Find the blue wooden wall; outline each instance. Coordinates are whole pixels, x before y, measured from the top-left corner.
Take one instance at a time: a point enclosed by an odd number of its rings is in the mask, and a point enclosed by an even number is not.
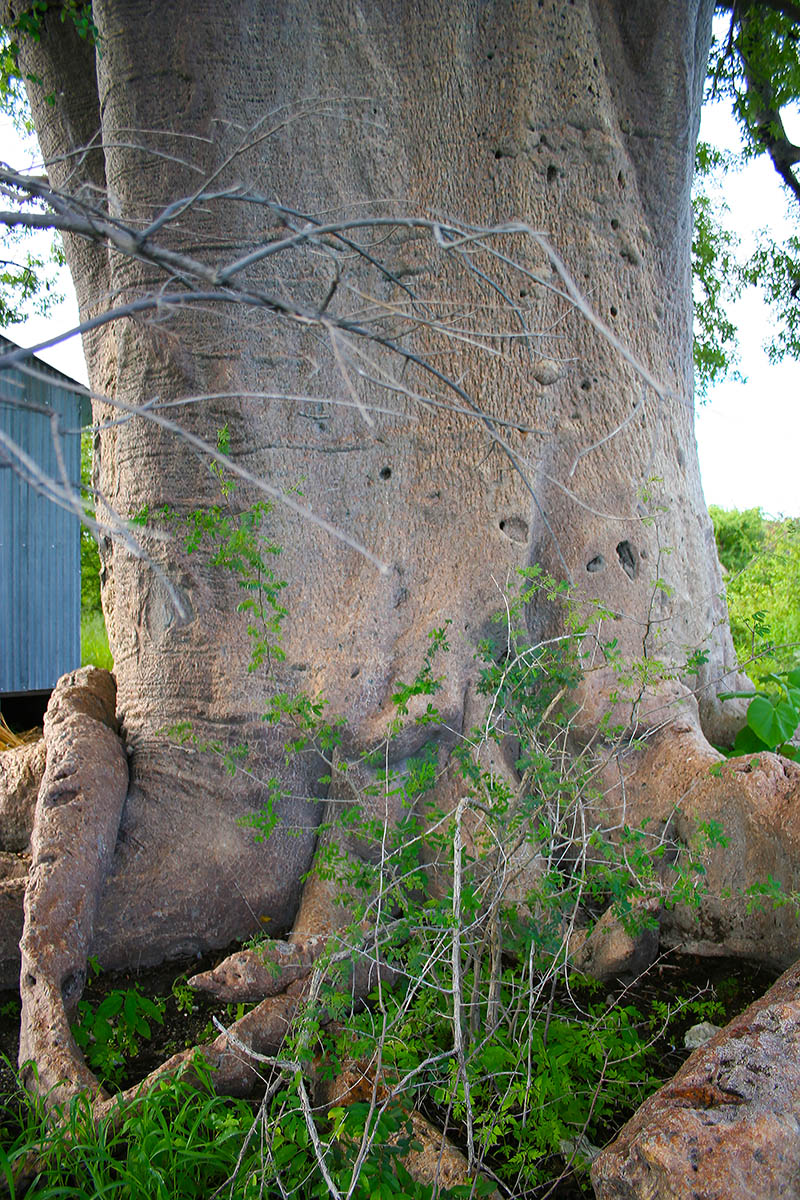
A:
[[[0,625],[0,694],[51,689],[61,674],[80,666],[80,521],[75,513],[64,510],[43,493],[30,468],[3,445],[2,436],[10,437],[47,477],[60,482],[61,476],[51,414],[59,414],[61,454],[66,475],[73,484],[80,483],[80,428],[91,420],[88,400],[74,381],[37,359],[28,359],[37,376],[33,377],[16,368],[4,369],[0,360]],[[16,346],[0,337],[0,355]]]

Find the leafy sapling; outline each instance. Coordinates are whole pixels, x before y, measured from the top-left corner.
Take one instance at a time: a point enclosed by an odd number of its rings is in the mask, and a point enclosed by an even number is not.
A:
[[[735,755],[767,751],[776,752],[795,761],[800,757],[800,748],[791,741],[800,723],[800,668],[780,673],[770,673],[765,676],[765,681],[773,684],[778,695],[771,695],[764,691],[730,692],[720,694],[719,699],[750,698],[746,718],[747,724],[737,735],[731,752]]]

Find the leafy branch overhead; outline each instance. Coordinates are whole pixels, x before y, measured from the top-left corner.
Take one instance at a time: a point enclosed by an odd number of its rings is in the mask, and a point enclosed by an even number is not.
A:
[[[782,243],[759,230],[756,249],[746,262],[737,257],[738,238],[727,226],[727,204],[713,194],[712,181],[716,178],[720,192],[735,187],[735,172],[742,164],[767,155],[787,191],[788,218],[796,223],[800,198],[800,148],[786,130],[800,96],[800,5],[746,2],[717,4],[721,22],[715,25],[705,99],[729,101],[742,138],[742,154],[724,154],[701,142],[697,151],[694,208],[693,266],[695,281],[695,366],[700,393],[736,370],[737,328],[728,313],[728,305],[737,299],[745,286],[758,287],[773,310],[776,332],[766,349],[772,361],[800,357],[800,239],[794,234]]]

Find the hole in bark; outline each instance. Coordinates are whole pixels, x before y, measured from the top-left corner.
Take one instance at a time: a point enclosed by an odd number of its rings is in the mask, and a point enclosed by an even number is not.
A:
[[[501,531],[512,541],[519,544],[526,544],[528,540],[529,532],[528,524],[518,516],[505,519],[501,519],[498,524]]]
[[[619,171],[617,178],[618,186],[624,190],[626,183],[623,171]]]
[[[357,677],[360,673],[361,668],[359,667],[355,667],[351,673],[351,679],[353,679]]]
[[[640,552],[640,556],[642,560],[646,560],[648,557],[648,553],[646,549],[642,549]]]
[[[64,980],[61,985],[61,989],[62,999],[65,1007],[69,1007],[81,994],[83,990],[85,982],[85,977],[83,972],[71,972]]]
[[[612,305],[610,308],[610,313],[612,317],[616,317],[618,313],[617,307]]]
[[[487,60],[492,60],[494,56],[494,52],[488,52],[487,55]]]
[[[24,982],[25,986],[30,987],[35,987],[37,982],[35,977],[31,973],[26,973],[24,978]]]
[[[379,474],[381,479],[386,480],[390,478],[392,474],[391,468],[387,466],[380,470]]]
[[[524,298],[528,296],[528,291],[525,289],[521,289],[519,294],[520,298]]]
[[[613,218],[610,223],[613,230],[617,230],[619,227],[619,219]]]
[[[585,391],[589,391],[591,388],[591,380],[585,379],[580,383],[581,390]]]
[[[554,182],[557,177],[558,173],[558,169],[554,164],[548,165],[546,174],[547,182],[550,183]]]
[[[594,556],[586,565],[587,572],[594,573],[603,569],[605,565],[605,558],[600,554]]]
[[[616,548],[620,563],[623,569],[630,579],[635,579],[637,572],[636,553],[635,549],[629,541],[625,540],[619,543]]]

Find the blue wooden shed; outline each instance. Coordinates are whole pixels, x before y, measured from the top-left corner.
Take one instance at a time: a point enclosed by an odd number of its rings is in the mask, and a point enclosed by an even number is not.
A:
[[[80,666],[80,522],[76,513],[53,502],[41,477],[62,484],[65,475],[74,488],[80,486],[81,428],[91,422],[90,405],[82,385],[35,357],[24,360],[31,373],[17,367],[3,368],[2,355],[18,348],[6,338],[0,336],[0,697],[50,691],[61,674]]]

